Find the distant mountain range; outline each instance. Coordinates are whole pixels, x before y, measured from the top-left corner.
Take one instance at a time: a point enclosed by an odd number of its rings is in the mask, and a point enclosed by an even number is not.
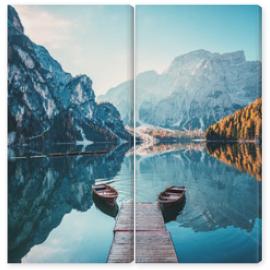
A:
[[[262,101],[260,97],[250,104],[232,114],[225,117],[209,127],[206,132],[206,138],[209,140],[222,140],[226,141],[230,140],[237,141],[245,141],[250,140],[260,142],[262,134]]]
[[[17,13],[13,7],[9,6],[8,9],[8,122],[9,144],[25,144],[36,142],[73,142],[85,144],[103,141],[118,142],[131,139],[130,135],[125,129],[118,111],[112,104],[108,103],[97,104],[95,100],[95,94],[92,88],[92,81],[85,75],[81,75],[74,77],[70,74],[65,72],[57,61],[53,59],[47,50],[43,47],[35,44],[24,34],[24,29]]]
[[[261,95],[261,62],[257,61],[247,61],[243,51],[238,51],[224,54],[214,53],[204,50],[197,50],[180,56],[175,58],[167,70],[160,74],[153,71],[149,71],[139,74],[136,78],[136,118],[139,125],[148,124],[161,127],[182,130],[197,129],[206,130],[208,126],[216,122],[225,116],[245,106],[257,98]],[[125,124],[130,124],[130,105],[124,102],[123,98],[129,90],[129,86],[131,82],[124,82],[118,86],[108,90],[107,94],[97,98],[98,100],[110,102],[116,105],[124,120]]]

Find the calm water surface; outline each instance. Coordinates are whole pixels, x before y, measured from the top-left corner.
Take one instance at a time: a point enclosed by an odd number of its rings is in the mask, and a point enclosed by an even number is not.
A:
[[[240,171],[237,167],[227,160],[232,161],[231,153],[239,157],[238,162],[247,163],[247,149],[241,154],[239,149],[228,147],[228,152],[215,148],[222,152],[225,158],[219,160],[208,154],[207,146],[191,145],[185,147],[181,146],[172,148],[162,153],[154,153],[137,157],[137,201],[146,202],[156,202],[157,194],[170,185],[185,185],[187,190],[185,206],[179,214],[175,215],[175,219],[166,223],[167,228],[171,234],[178,258],[180,262],[256,262],[260,259],[261,247],[260,243],[261,235],[261,182],[253,176],[244,171]],[[261,159],[258,155],[255,159]]]
[[[117,201],[118,205],[133,198],[133,158],[127,154],[129,146],[123,145],[117,148],[107,147],[108,152],[99,156],[77,156],[50,158],[34,158],[34,156],[40,156],[40,152],[26,149],[20,149],[10,153],[10,157],[15,156],[28,157],[19,159],[9,158],[9,214],[9,262],[106,262],[113,237],[113,230],[115,223],[115,218],[102,212],[93,204],[91,186],[96,182],[108,182],[120,192]],[[71,149],[61,146],[53,152],[70,151],[98,151],[101,147],[91,147],[87,150],[73,145]]]
[[[259,152],[254,151],[251,158],[246,147],[208,147],[200,145],[166,145],[137,151],[136,160],[136,200],[140,202],[155,202],[158,194],[170,185],[185,185],[187,189],[186,200],[183,210],[166,223],[167,228],[171,234],[178,258],[180,262],[255,262],[260,259],[261,217],[261,192]],[[17,156],[28,157],[21,159],[9,158],[9,262],[106,262],[113,237],[115,219],[99,210],[92,201],[91,186],[94,182],[102,181],[111,183],[119,192],[118,205],[132,199],[133,173],[133,157],[129,153],[129,147],[124,145],[116,148],[108,147],[108,152],[99,156],[79,156],[52,158],[30,158],[30,156],[39,155],[39,151],[27,151],[23,149],[10,152],[10,157]],[[75,149],[82,151],[91,151],[99,148],[91,145],[90,149]]]

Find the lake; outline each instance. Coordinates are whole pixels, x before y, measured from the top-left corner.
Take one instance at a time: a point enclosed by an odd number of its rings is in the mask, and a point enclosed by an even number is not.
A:
[[[235,144],[229,145],[207,145],[194,143],[183,145],[162,145],[154,147],[149,151],[140,151],[141,155],[137,157],[136,200],[142,202],[156,202],[157,194],[170,185],[183,185],[187,188],[185,206],[178,215],[170,217],[166,225],[167,229],[171,234],[179,261],[192,263],[207,262],[257,262],[261,257],[261,182],[258,175],[261,170],[261,161],[260,150],[258,146],[245,144],[239,145]],[[258,173],[252,175],[253,171]]]
[[[108,145],[92,145],[87,147],[70,145],[58,145],[54,147],[53,152],[80,152],[85,153],[94,151],[103,153],[99,156],[91,155],[72,156],[48,158],[40,157],[45,153],[51,153],[51,149],[18,149],[10,152],[8,172],[9,176],[8,193],[9,249],[9,262],[83,262],[106,262],[113,237],[113,230],[115,223],[115,218],[103,212],[93,204],[91,186],[96,182],[110,182],[119,192],[118,203],[119,207],[123,201],[133,200],[133,157],[128,154],[129,146],[125,145],[118,146]]]
[[[9,151],[8,217],[9,223],[9,262],[106,262],[113,237],[115,218],[101,211],[92,200],[91,185],[96,182],[108,182],[119,191],[118,205],[133,198],[133,158],[132,151],[128,145],[115,146],[109,145],[74,146],[58,145],[53,152],[78,152],[87,153],[93,151],[103,153],[99,155],[84,155],[60,157],[42,157],[43,153],[49,153],[51,149],[34,149],[22,148]],[[136,201],[141,202],[155,202],[158,194],[169,185],[185,185],[187,189],[186,201],[182,210],[166,219],[166,227],[171,234],[178,258],[180,262],[257,262],[261,255],[261,183],[260,174],[261,170],[260,153],[257,146],[249,145],[211,145],[190,143],[186,144],[160,145],[144,147],[140,145],[136,152]]]

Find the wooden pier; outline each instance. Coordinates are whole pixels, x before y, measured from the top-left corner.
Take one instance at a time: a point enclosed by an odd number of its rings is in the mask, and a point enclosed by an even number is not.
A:
[[[169,233],[166,229],[161,211],[156,203],[136,203],[136,232],[135,236],[136,242],[136,250],[135,257],[137,263],[176,263],[178,262],[174,247]],[[114,238],[108,259],[108,262],[130,262],[133,260],[134,248],[134,233],[133,210],[133,204],[123,204],[119,212],[114,231]]]
[[[128,263],[134,261],[134,217],[133,219],[134,213],[134,204],[130,203],[123,203],[120,209],[117,217],[116,224],[114,230],[114,237],[113,241],[108,258],[108,263]]]
[[[176,263],[178,262],[174,247],[169,233],[166,229],[161,211],[157,204],[149,203],[137,203],[136,206],[136,263]]]

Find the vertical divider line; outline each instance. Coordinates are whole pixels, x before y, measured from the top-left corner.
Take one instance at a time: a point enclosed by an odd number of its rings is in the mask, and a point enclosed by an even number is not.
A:
[[[136,5],[133,5],[133,30],[132,37],[133,63],[133,137],[133,145],[134,149],[133,154],[133,180],[134,178],[133,185],[133,251],[133,263],[136,263],[136,46]]]

